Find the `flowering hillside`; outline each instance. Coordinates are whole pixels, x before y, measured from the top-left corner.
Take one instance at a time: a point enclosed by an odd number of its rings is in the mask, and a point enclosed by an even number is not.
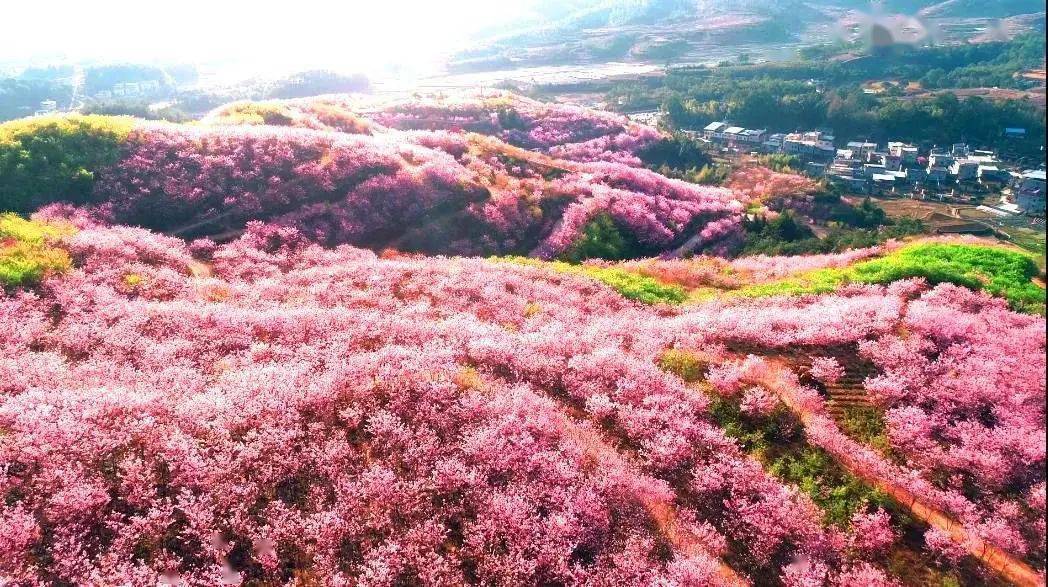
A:
[[[466,131],[495,136],[517,147],[542,150],[560,158],[578,161],[601,161],[618,162],[636,166],[640,164],[637,152],[659,140],[659,133],[649,127],[631,123],[621,116],[563,104],[542,103],[507,93],[489,93],[481,96],[428,97],[384,106],[368,113],[369,118],[382,125],[396,129]]]
[[[861,286],[816,297],[724,300],[680,307],[637,305],[588,277],[527,265],[425,257],[381,259],[363,249],[321,249],[293,229],[252,224],[244,237],[218,248],[124,227],[88,227],[58,240],[74,267],[46,278],[33,290],[9,290],[0,307],[2,325],[0,481],[0,573],[20,581],[112,582],[174,580],[207,585],[225,578],[380,583],[539,582],[694,583],[784,580],[867,584],[907,578],[891,555],[909,547],[891,536],[910,531],[903,506],[873,495],[849,501],[843,522],[827,519],[823,498],[762,467],[774,463],[718,429],[725,424],[710,402],[770,368],[763,362],[733,367],[732,349],[803,349],[819,358],[851,348],[885,370],[867,382],[873,402],[883,407],[892,456],[870,452],[854,475],[890,474],[971,532],[1034,568],[1044,567],[1044,319],[1009,312],[1000,301],[950,285]],[[973,573],[965,548],[930,528],[927,557],[943,555],[941,572]],[[745,392],[757,427],[778,402],[773,384]],[[662,359],[669,348],[710,357],[708,366],[680,372]],[[803,430],[793,429],[821,451],[850,440],[842,432]],[[961,375],[958,360],[981,375]]]
[[[0,208],[28,212],[49,201],[79,204],[83,213],[103,221],[144,226],[184,236],[228,240],[241,233],[246,221],[263,220],[279,226],[294,227],[316,242],[450,254],[532,254],[549,258],[567,255],[589,225],[607,217],[629,244],[630,257],[674,250],[695,230],[707,226],[700,248],[730,247],[739,230],[745,199],[729,190],[699,186],[667,178],[635,166],[636,150],[659,133],[613,116],[519,100],[521,107],[513,117],[536,138],[525,140],[506,130],[489,136],[461,132],[461,128],[481,128],[469,123],[450,130],[397,130],[380,126],[379,121],[407,127],[442,127],[390,114],[400,109],[357,114],[330,101],[235,104],[218,111],[204,124],[194,126],[150,123],[100,117],[43,119],[0,127]],[[94,158],[79,155],[104,139],[107,149]],[[486,121],[497,121],[513,101],[506,97]],[[648,137],[642,141],[621,138],[638,133]],[[502,141],[498,136],[535,150],[527,150]],[[542,131],[558,127],[560,134]]]
[[[431,107],[352,110],[334,101],[230,106],[199,126],[155,125],[127,119],[71,118],[0,127],[0,209],[0,240],[0,584],[639,585],[1044,585],[1045,575],[1045,292],[1030,281],[1037,269],[1025,255],[972,240],[917,241],[807,257],[677,255],[690,241],[711,254],[731,246],[747,197],[669,179],[626,162],[559,151],[618,133],[600,114],[543,143],[506,133],[535,131],[541,107],[520,100],[515,119],[479,129],[480,106],[454,110],[462,128],[435,125]],[[551,121],[569,113],[550,106]]]

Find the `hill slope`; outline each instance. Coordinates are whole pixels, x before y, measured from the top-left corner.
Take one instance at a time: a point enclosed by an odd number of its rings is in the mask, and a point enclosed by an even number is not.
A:
[[[32,120],[0,126],[0,207],[24,211],[53,201],[73,203],[99,220],[145,226],[183,236],[227,239],[238,234],[249,220],[261,220],[298,228],[317,242],[454,254],[536,254],[551,258],[569,250],[590,222],[609,217],[631,240],[637,253],[655,254],[678,246],[694,229],[712,225],[707,245],[713,246],[737,229],[745,201],[730,191],[672,180],[640,168],[636,153],[660,140],[658,133],[614,116],[568,107],[548,106],[509,96],[449,103],[414,103],[355,114],[345,107],[322,102],[239,105],[217,112],[205,125],[174,125],[98,117]]]
[[[749,197],[672,180],[633,165],[658,135],[607,115],[502,97],[365,106],[331,100],[232,105],[193,127],[100,117],[27,120],[0,129],[0,584],[312,584],[817,585],[1038,584],[1045,566],[1045,291],[1030,282],[1037,268],[1027,255],[972,240],[894,244],[830,255],[779,257],[545,261],[586,244],[618,242],[637,255],[697,239],[716,248],[729,240]],[[457,252],[531,252],[532,258],[425,255]]]

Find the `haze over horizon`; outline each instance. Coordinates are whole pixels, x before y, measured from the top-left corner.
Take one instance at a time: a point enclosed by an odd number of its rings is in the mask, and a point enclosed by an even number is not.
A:
[[[4,8],[10,22],[35,23],[46,17],[48,34],[41,34],[38,26],[10,27],[0,48],[0,63],[40,64],[55,61],[170,61],[185,62],[246,61],[269,64],[278,70],[283,64],[370,72],[389,67],[424,68],[467,43],[471,33],[512,19],[522,13],[529,0],[497,4],[480,0],[455,0],[439,3],[416,0],[391,0],[379,3],[355,3],[337,6],[315,0],[304,0],[280,9],[252,6],[244,2],[222,3],[188,0],[158,16],[156,11],[143,11],[140,4],[127,0],[101,0],[87,10],[71,0],[56,0],[45,13],[39,6],[22,4]]]

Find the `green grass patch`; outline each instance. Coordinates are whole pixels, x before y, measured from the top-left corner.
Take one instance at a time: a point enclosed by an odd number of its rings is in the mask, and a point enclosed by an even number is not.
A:
[[[1032,313],[1045,313],[1045,290],[1030,281],[1038,273],[1038,267],[1033,257],[1025,253],[995,246],[935,243],[918,243],[901,248],[883,257],[858,263],[849,267],[822,269],[774,282],[749,286],[736,291],[737,295],[756,297],[775,295],[795,295],[831,292],[848,283],[885,284],[904,279],[922,277],[932,284],[951,283],[977,290],[984,290],[994,295],[1007,299],[1014,309]]]
[[[843,407],[843,417],[837,420],[843,432],[850,437],[876,450],[886,456],[893,456],[894,452],[887,434],[883,411],[879,408],[871,406],[854,405]]]
[[[802,425],[789,410],[781,406],[766,416],[748,416],[742,413],[736,400],[721,397],[711,394],[710,414],[727,435],[737,440],[744,451],[758,459],[768,472],[784,482],[795,485],[812,499],[822,511],[826,522],[846,529],[853,515],[874,505],[888,507],[891,501],[885,494],[869,486],[846,470],[826,451],[807,442]]]
[[[658,366],[663,370],[674,374],[689,383],[704,379],[709,366],[708,362],[691,352],[685,350],[670,348],[663,352],[658,359]]]
[[[1034,255],[1035,261],[1041,272],[1044,273],[1046,266],[1046,236],[1045,232],[1023,227],[1008,227],[1007,231],[1011,238],[1011,242]]]
[[[71,267],[71,261],[67,252],[50,244],[56,237],[73,232],[73,228],[26,220],[14,214],[0,214],[0,286],[11,287],[30,285],[37,282],[46,274],[65,271]]]
[[[681,304],[688,298],[686,291],[681,286],[664,284],[656,279],[621,269],[600,267],[592,265],[574,264],[561,261],[544,261],[523,257],[497,257],[494,261],[544,268],[560,273],[583,276],[600,282],[612,288],[626,298],[649,304]]]
[[[89,116],[74,115],[28,118],[0,124],[0,211],[28,212],[45,203],[60,200],[82,203],[90,200],[96,174],[101,169],[118,161],[122,145],[133,127],[134,119],[127,117]]]

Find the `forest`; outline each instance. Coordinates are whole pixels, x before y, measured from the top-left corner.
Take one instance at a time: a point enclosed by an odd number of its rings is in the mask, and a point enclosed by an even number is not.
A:
[[[889,139],[925,144],[971,143],[983,147],[1033,155],[1040,151],[1045,130],[1044,107],[1025,100],[991,100],[978,97],[960,98],[948,92],[908,98],[890,90],[883,95],[864,93],[862,84],[871,80],[892,80],[902,87],[913,81],[925,89],[981,87],[1025,88],[1034,84],[1016,75],[1026,69],[1041,67],[1045,48],[1043,35],[1026,35],[1005,43],[915,49],[896,46],[890,53],[871,55],[847,63],[816,59],[780,64],[740,65],[672,70],[665,78],[647,82],[627,82],[609,91],[608,101],[626,111],[661,106],[672,129],[697,129],[713,121],[730,120],[746,127],[781,132],[828,127],[842,140],[866,138],[883,142]],[[1019,141],[1002,137],[1005,127],[1027,128],[1028,140]]]

